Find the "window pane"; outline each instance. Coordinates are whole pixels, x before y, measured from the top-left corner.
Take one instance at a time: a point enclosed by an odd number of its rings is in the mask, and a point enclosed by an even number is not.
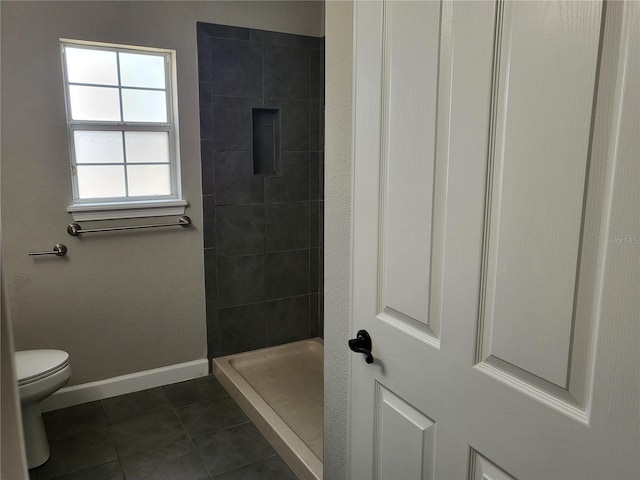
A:
[[[165,88],[165,56],[146,55],[125,53],[120,53],[120,62],[121,84],[123,86],[157,88]]]
[[[136,90],[122,89],[123,113],[124,121],[141,122],[160,122],[165,123],[167,119],[165,92],[161,91]]]
[[[125,140],[127,159],[127,163],[150,162],[169,162],[169,136],[168,132],[133,132],[129,131],[125,133]]]
[[[169,195],[171,193],[169,165],[129,165],[127,168],[129,192],[129,196]]]
[[[118,85],[117,61],[115,52],[77,48],[65,47],[65,54],[67,66],[68,81],[72,83],[83,83],[109,85]]]
[[[79,197],[83,199],[94,198],[117,197],[125,197],[125,189],[124,166],[77,166],[77,176],[79,193]]]
[[[80,131],[76,130],[74,133],[74,139],[76,163],[124,163],[122,139],[122,133],[115,131]]]
[[[70,96],[71,112],[73,120],[116,121],[120,121],[120,113],[118,91],[116,88],[76,86],[69,86]]]

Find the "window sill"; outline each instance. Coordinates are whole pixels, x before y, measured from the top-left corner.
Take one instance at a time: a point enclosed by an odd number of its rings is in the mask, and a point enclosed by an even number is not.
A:
[[[67,211],[72,215],[74,221],[106,220],[115,219],[138,218],[164,216],[176,216],[183,215],[189,203],[184,200],[167,200],[165,201],[146,201],[122,203],[98,203],[74,204],[67,207]]]

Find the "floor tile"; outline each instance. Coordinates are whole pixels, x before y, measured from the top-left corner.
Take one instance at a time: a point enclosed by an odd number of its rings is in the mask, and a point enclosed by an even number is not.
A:
[[[99,400],[44,413],[43,418],[47,434],[49,440],[55,440],[85,432],[108,424],[108,419],[101,400]]]
[[[249,422],[249,420],[232,398],[228,397],[199,403],[176,409],[176,412],[189,435],[194,438],[203,434]]]
[[[63,475],[76,472],[112,461],[117,460],[116,451],[108,427],[100,427],[86,432],[50,442],[51,452],[50,459],[43,465],[37,469],[37,476],[38,480],[54,478]]]
[[[207,376],[198,378],[165,386],[163,388],[166,396],[174,407],[178,407],[222,397],[228,395],[226,391],[212,374]]]
[[[135,418],[115,424],[111,428],[112,433],[118,454],[121,458],[146,451],[160,446],[182,442],[189,443],[189,438],[173,410],[163,412]]]
[[[124,476],[119,461],[114,461],[108,463],[70,474],[55,478],[54,480],[124,480]]]
[[[280,457],[275,456],[225,473],[213,476],[213,480],[296,480],[297,477],[291,471]]]
[[[181,443],[179,444],[166,446],[141,454],[121,459],[122,467],[127,480],[206,480],[210,478],[193,445]]]
[[[165,396],[162,388],[158,387],[150,389],[110,398],[104,400],[104,404],[109,420],[112,424],[117,422],[166,410],[170,410],[172,407],[170,402]]]
[[[296,478],[253,424],[215,378],[210,375],[191,380],[67,408],[45,414],[46,429],[50,437],[51,457],[44,465],[29,472],[29,479],[34,480],[208,480],[213,477],[219,480],[249,479],[264,480],[292,480]]]
[[[275,455],[275,451],[254,425],[249,422],[232,428],[221,430],[193,439],[202,460],[211,475],[217,474],[249,464]]]

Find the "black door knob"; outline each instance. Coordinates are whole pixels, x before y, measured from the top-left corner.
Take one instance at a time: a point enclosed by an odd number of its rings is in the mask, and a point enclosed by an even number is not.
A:
[[[366,357],[366,363],[370,364],[374,361],[373,357],[371,353],[372,349],[372,342],[370,336],[366,330],[361,330],[357,332],[357,338],[348,340],[348,345],[351,350],[355,352],[364,354]]]

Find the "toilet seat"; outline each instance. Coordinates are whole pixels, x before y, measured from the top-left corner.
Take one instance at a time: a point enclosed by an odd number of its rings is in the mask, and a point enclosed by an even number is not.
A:
[[[17,378],[19,386],[26,385],[46,378],[66,368],[69,364],[69,353],[60,350],[44,349],[37,350],[19,351],[15,353]]]

